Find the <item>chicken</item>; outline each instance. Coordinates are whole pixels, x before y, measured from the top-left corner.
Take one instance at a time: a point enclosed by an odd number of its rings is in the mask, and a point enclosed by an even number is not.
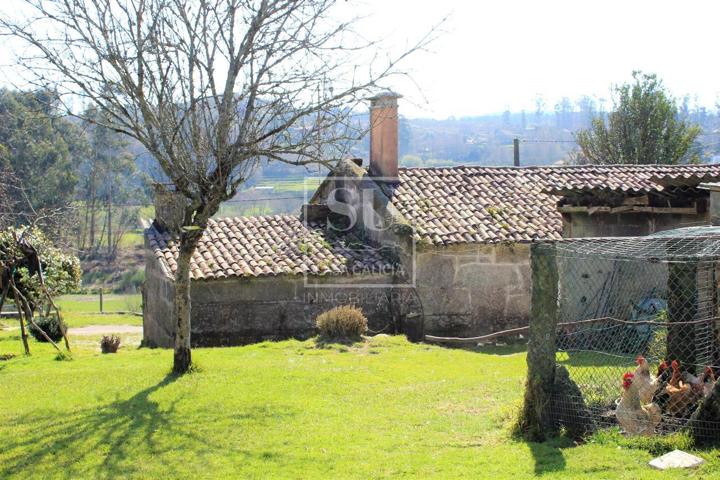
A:
[[[681,377],[684,383],[690,384],[692,386],[698,386],[702,385],[703,381],[703,375],[699,376],[701,377],[696,376],[691,373],[686,371],[687,372],[682,373]]]
[[[713,370],[711,366],[706,366],[703,376],[703,397],[706,398],[710,395],[715,387],[716,383],[716,378]]]
[[[650,373],[649,365],[646,359],[641,355],[639,355],[636,360],[637,367],[634,372],[633,384],[636,385],[640,399],[641,404],[645,405],[652,402],[657,388],[657,378]]]
[[[668,395],[667,407],[666,411],[671,415],[676,416],[686,416],[689,412],[692,405],[700,399],[702,390],[695,388],[690,384],[683,381],[680,371],[680,363],[676,360],[672,360],[671,367],[673,372],[671,378],[666,387],[666,391]]]
[[[664,359],[658,366],[657,373],[656,390],[653,397],[653,402],[657,404],[664,412],[669,396],[666,391],[666,387],[671,377],[671,371],[666,361]]]
[[[634,435],[652,435],[662,419],[660,407],[656,403],[641,404],[638,386],[634,382],[635,374],[628,372],[623,375],[623,382],[622,386],[624,391],[616,409],[616,417],[619,425],[627,434]]]

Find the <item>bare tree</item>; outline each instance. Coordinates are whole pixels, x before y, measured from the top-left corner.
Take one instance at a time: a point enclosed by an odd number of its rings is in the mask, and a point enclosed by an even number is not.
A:
[[[189,276],[190,260],[210,217],[217,212],[220,203],[234,196],[262,159],[300,165],[331,162],[341,156],[348,142],[364,134],[352,122],[353,108],[390,76],[398,74],[398,62],[427,45],[434,31],[395,56],[379,55],[379,44],[365,39],[353,30],[357,20],[340,21],[335,0],[23,0],[34,14],[22,20],[0,20],[5,32],[27,42],[36,56],[20,59],[37,84],[53,83],[62,94],[72,94],[91,101],[108,119],[106,126],[137,139],[152,153],[170,182],[187,199],[177,261],[175,305],[176,327],[174,372],[186,372],[191,365]]]

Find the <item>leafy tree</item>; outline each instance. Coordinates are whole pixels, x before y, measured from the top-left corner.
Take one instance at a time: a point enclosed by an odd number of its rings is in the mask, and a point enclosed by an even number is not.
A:
[[[87,146],[85,139],[80,130],[73,123],[59,116],[58,96],[47,90],[25,91],[14,91],[3,89],[0,92],[0,144],[3,152],[0,156],[1,167],[14,173],[25,188],[31,204],[37,209],[58,208],[68,204],[72,199],[77,181],[77,171],[74,159],[82,155]]]
[[[609,113],[606,120],[601,116],[595,117],[589,129],[578,132],[576,138],[584,156],[590,163],[601,164],[668,164],[695,163],[699,161],[697,150],[693,148],[693,143],[700,132],[700,127],[688,123],[679,113],[674,99],[667,93],[660,80],[653,74],[647,74],[637,71],[633,73],[634,82],[615,87],[613,91],[614,111]]]
[[[16,261],[27,255],[18,239],[24,238],[24,243],[30,244],[37,252],[40,259],[44,285],[48,295],[54,297],[72,292],[80,288],[81,272],[79,259],[58,249],[38,228],[21,227],[10,228],[0,232],[0,262],[4,265],[14,263],[18,266],[14,270],[16,286],[34,308],[40,305],[46,297],[40,282],[40,273],[33,265]]]
[[[65,339],[66,347],[69,351],[69,344],[64,329],[60,313],[53,301],[53,297],[73,291],[79,287],[81,276],[79,260],[75,257],[64,253],[58,249],[36,227],[26,227],[16,228],[12,227],[0,232],[0,283],[2,287],[2,293],[0,297],[0,309],[8,297],[12,298],[17,306],[20,322],[21,336],[26,354],[30,353],[25,322],[29,322],[35,330],[39,328],[34,319],[36,308],[43,307],[48,314],[52,307],[57,315],[57,321]],[[49,341],[59,350],[53,340],[45,334],[40,333]]]

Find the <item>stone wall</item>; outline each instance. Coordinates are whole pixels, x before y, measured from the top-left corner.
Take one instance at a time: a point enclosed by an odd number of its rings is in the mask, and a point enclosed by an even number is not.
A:
[[[560,295],[559,317],[561,322],[571,322],[589,319],[607,317],[630,319],[634,309],[648,299],[666,298],[668,271],[667,264],[659,262],[637,261],[626,259],[607,259],[600,256],[580,256],[565,258],[559,252],[557,257]]]
[[[629,213],[606,213],[601,212],[591,215],[584,213],[563,213],[563,238],[609,237],[644,236],[658,232],[682,227],[706,225],[710,224],[710,216],[709,212],[694,215],[686,214]]]
[[[173,320],[174,298],[174,283],[161,263],[156,258],[152,250],[147,244],[146,239],[145,254],[145,282],[142,290],[143,298],[143,344],[149,346],[159,346],[172,347],[174,342],[174,324]]]
[[[530,307],[530,273],[528,244],[513,244],[479,245],[468,244],[444,247],[418,246],[416,261],[416,275],[417,290],[422,302],[425,319],[425,333],[443,336],[474,336],[528,324]]]
[[[397,308],[392,306],[395,293],[391,287],[364,286],[368,284],[385,285],[392,284],[392,278],[366,275],[349,277],[310,277],[311,286],[306,284],[302,276],[286,276],[198,281],[191,282],[191,341],[194,346],[220,346],[245,344],[269,339],[306,338],[315,334],[315,319],[317,315],[335,306],[350,304],[360,307],[368,319],[369,329],[374,332],[393,332],[397,318]],[[144,325],[145,343],[151,346],[172,347],[174,329],[169,323],[172,316],[172,302],[167,301],[171,292],[166,290],[168,282],[151,273],[146,279],[146,296],[144,304]]]

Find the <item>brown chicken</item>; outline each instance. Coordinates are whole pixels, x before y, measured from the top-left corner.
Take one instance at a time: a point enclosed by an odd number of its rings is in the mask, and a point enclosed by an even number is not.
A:
[[[660,408],[655,403],[641,404],[638,387],[634,382],[635,374],[628,372],[623,375],[623,393],[615,412],[618,423],[625,432],[630,435],[652,435],[662,419]]]
[[[666,410],[667,413],[673,416],[688,416],[691,407],[701,398],[702,390],[684,382],[680,370],[680,365],[677,360],[673,360],[671,364],[672,372],[672,376],[666,387],[666,391],[668,395]]]

